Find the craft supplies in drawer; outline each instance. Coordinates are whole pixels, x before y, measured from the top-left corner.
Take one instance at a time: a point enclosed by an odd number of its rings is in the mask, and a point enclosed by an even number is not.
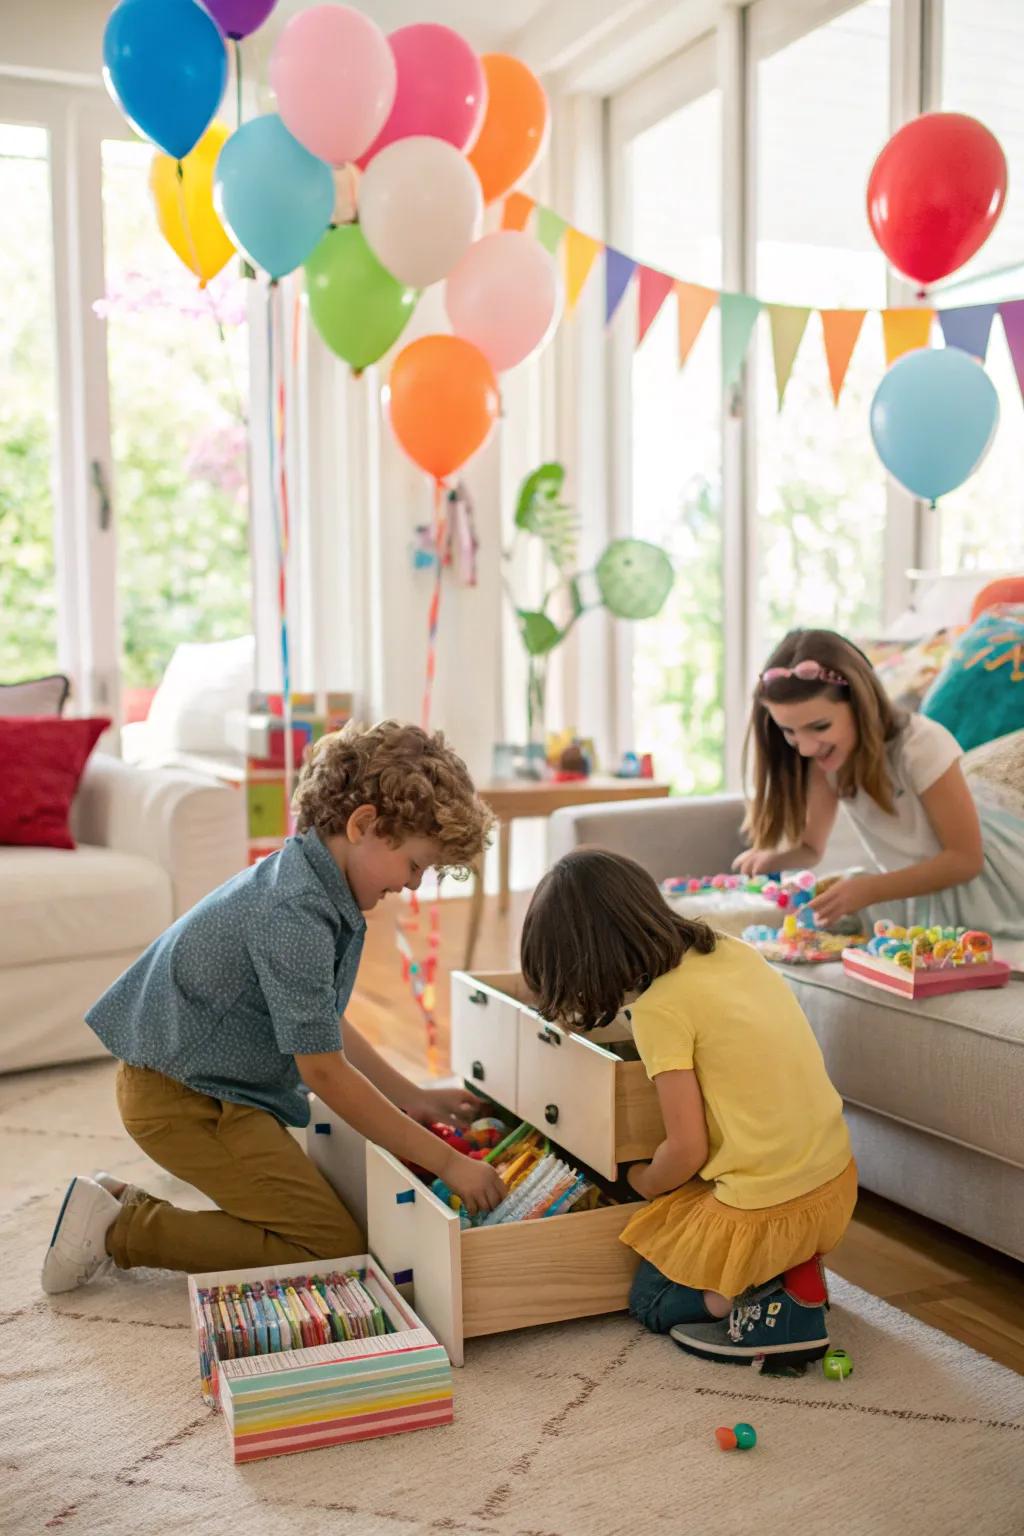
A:
[[[456,971],[451,978],[451,1054],[453,1071],[478,1091],[511,1108],[515,1107],[518,1044],[517,1021],[520,1003],[508,990],[517,979],[514,973],[490,973],[475,975]]]
[[[220,1408],[236,1462],[450,1423],[453,1413],[450,1369],[444,1350],[369,1255],[322,1261],[302,1274],[292,1265],[189,1276],[189,1293],[198,1350],[204,1400]]]

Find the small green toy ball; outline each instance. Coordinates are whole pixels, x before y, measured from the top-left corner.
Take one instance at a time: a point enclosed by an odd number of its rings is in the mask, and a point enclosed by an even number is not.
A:
[[[738,1423],[733,1426],[733,1430],[738,1448],[744,1450],[753,1448],[757,1442],[757,1436],[753,1426],[747,1423]]]
[[[603,604],[615,617],[630,620],[640,620],[652,617],[660,611],[673,585],[674,573],[671,561],[662,549],[645,541],[632,539],[618,539],[608,545],[597,564],[595,574]]]
[[[844,1348],[835,1348],[829,1350],[824,1357],[822,1364],[823,1371],[826,1378],[832,1380],[844,1380],[853,1373],[853,1360]]]

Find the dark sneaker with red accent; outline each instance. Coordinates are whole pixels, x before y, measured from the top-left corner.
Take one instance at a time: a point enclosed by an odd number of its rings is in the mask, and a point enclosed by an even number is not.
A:
[[[714,1323],[681,1324],[669,1330],[671,1338],[687,1352],[707,1359],[749,1364],[757,1360],[775,1360],[778,1364],[799,1365],[822,1358],[830,1345],[824,1305],[810,1305],[800,1302],[780,1286],[776,1290],[749,1292],[738,1299],[728,1318]]]

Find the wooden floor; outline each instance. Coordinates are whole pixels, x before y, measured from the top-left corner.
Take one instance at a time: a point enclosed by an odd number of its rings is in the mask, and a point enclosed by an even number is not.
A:
[[[829,1266],[847,1280],[1024,1375],[1024,1266],[866,1191],[860,1197],[855,1219],[841,1246],[830,1257]],[[407,910],[390,901],[371,916],[367,946],[349,1016],[407,1075],[423,1081],[428,1074],[423,1024],[415,1003],[403,982],[394,940],[396,915]],[[507,917],[499,916],[496,898],[488,898],[474,965],[476,970],[517,968],[517,942],[527,898],[516,894]],[[469,900],[444,901],[437,998],[440,1056],[447,1062],[449,970],[461,967]],[[425,951],[425,934],[410,936],[418,954]]]

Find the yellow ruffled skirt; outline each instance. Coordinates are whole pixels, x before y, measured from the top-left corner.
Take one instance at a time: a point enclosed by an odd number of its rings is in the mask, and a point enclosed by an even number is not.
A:
[[[817,1254],[826,1254],[837,1246],[851,1220],[857,1199],[857,1169],[852,1159],[841,1174],[809,1193],[781,1204],[754,1210],[736,1209],[717,1200],[713,1185],[697,1179],[644,1205],[624,1228],[620,1238],[674,1283],[711,1291],[734,1297],[750,1286],[758,1285]]]

